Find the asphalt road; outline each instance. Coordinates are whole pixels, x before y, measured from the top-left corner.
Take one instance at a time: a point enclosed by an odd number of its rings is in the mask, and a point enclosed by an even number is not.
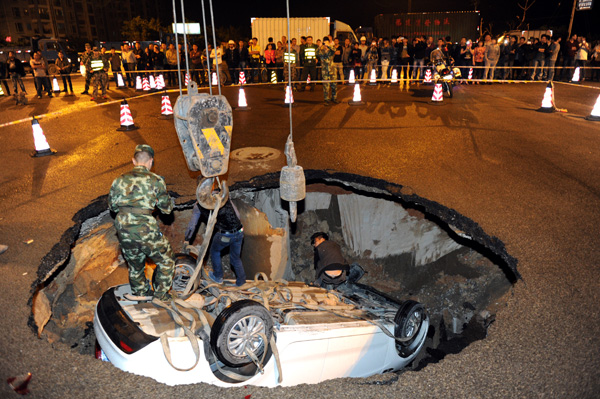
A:
[[[34,148],[30,122],[0,127],[2,173],[0,177],[0,242],[11,246],[0,258],[0,378],[6,378],[31,371],[30,398],[113,397],[139,398],[208,397],[254,398],[341,397],[470,397],[549,397],[596,398],[600,389],[600,248],[597,228],[600,224],[600,122],[584,121],[600,92],[597,88],[556,84],[556,104],[569,112],[547,114],[535,112],[542,100],[544,84],[461,86],[440,107],[429,104],[432,87],[412,86],[409,92],[387,87],[362,87],[364,107],[347,106],[352,94],[351,86],[340,89],[341,104],[324,108],[320,86],[313,92],[296,93],[293,113],[294,141],[300,165],[307,169],[327,169],[374,177],[403,185],[408,190],[453,209],[479,223],[487,233],[504,241],[509,253],[519,260],[518,269],[523,277],[510,292],[506,307],[499,311],[487,338],[418,372],[405,372],[395,381],[388,376],[330,381],[319,385],[272,389],[241,387],[226,390],[206,385],[169,387],[119,370],[110,365],[79,354],[62,344],[51,344],[33,335],[28,325],[30,289],[41,259],[72,224],[71,217],[94,198],[106,194],[114,177],[129,169],[133,148],[137,143],[148,142],[156,151],[155,171],[164,176],[170,189],[182,195],[181,201],[194,197],[196,175],[187,169],[172,122],[159,120],[160,95],[128,100],[138,131],[119,132],[119,101],[96,107],[84,96],[35,99],[27,107],[17,106],[9,98],[0,98],[0,124],[41,114],[62,112],[39,120],[49,142],[59,152],[52,157],[30,158]],[[288,109],[282,107],[283,88],[263,86],[245,89],[251,112],[234,111],[233,149],[251,146],[268,146],[282,150],[289,131]],[[232,160],[230,182],[241,180],[282,167],[260,170]],[[223,89],[233,107],[237,104],[237,88]],[[1,381],[0,398],[16,395]],[[110,91],[110,98],[117,100],[134,92]]]

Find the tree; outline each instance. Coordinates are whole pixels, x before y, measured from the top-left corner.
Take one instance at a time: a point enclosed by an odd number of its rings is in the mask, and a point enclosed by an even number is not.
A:
[[[125,40],[134,41],[159,40],[159,32],[165,30],[158,19],[152,18],[150,20],[146,20],[138,16],[129,21],[124,21],[121,32]]]
[[[523,15],[521,19],[520,18],[520,23],[517,28],[517,29],[521,29],[519,28],[524,27],[526,15],[527,10],[532,7],[536,0],[531,1],[531,4],[529,1],[531,0],[525,0],[525,4],[523,5],[522,6],[519,2],[518,5],[523,11]]]

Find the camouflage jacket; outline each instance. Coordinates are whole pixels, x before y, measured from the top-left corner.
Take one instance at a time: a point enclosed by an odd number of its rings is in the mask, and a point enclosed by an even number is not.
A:
[[[85,66],[87,65],[88,59],[92,58],[93,52],[91,51],[88,52],[83,52],[81,56],[81,64]]]
[[[86,68],[87,71],[92,72],[93,72],[92,63],[92,61],[96,60],[97,61],[101,61],[103,65],[103,69],[100,71],[104,71],[104,72],[108,71],[109,67],[108,61],[101,55],[98,55],[96,58],[93,54],[88,58],[86,59],[86,63],[84,64]]]
[[[120,208],[125,207],[130,207],[152,211],[156,207],[163,213],[168,214],[172,212],[173,208],[173,203],[167,191],[165,183],[163,178],[151,172],[145,166],[135,166],[132,171],[126,173],[115,179],[111,187],[108,200],[109,209],[114,212],[118,213]]]
[[[324,66],[329,66],[333,62],[333,58],[335,51],[332,47],[323,45],[318,48],[317,52],[317,56],[321,61],[321,65]]]

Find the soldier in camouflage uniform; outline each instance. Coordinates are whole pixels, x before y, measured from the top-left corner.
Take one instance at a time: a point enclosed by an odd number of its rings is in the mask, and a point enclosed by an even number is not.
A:
[[[106,89],[108,81],[108,77],[107,72],[109,68],[109,64],[105,57],[102,56],[98,48],[94,46],[92,56],[87,60],[86,67],[87,73],[91,75],[93,90],[91,100],[95,100],[98,95],[98,86],[102,87],[102,95],[103,99],[107,99],[106,93]]]
[[[87,70],[87,64],[90,57],[91,59],[92,53],[92,49],[90,44],[86,42],[85,47],[85,52],[82,54],[81,59],[81,64],[86,68],[85,83],[84,91],[80,94],[89,94],[89,88],[91,80],[91,75]]]
[[[335,80],[335,72],[333,68],[333,59],[335,51],[332,45],[331,45],[329,37],[323,37],[323,42],[317,52],[317,57],[321,60],[322,75],[323,81]],[[327,83],[323,82],[324,100],[324,105],[327,106],[332,102],[336,104],[340,102],[337,99],[337,82]]]
[[[283,68],[284,76],[284,81],[287,83],[290,79],[292,83],[291,85],[294,91],[296,89],[296,84],[292,82],[297,81],[297,69],[298,55],[295,49],[290,47],[291,51],[286,48],[284,54],[284,64]],[[291,69],[291,77],[289,72],[288,64]]]
[[[109,209],[116,213],[115,224],[123,255],[129,265],[129,280],[132,293],[136,300],[151,300],[152,291],[149,283],[145,277],[145,258],[149,258],[157,265],[153,276],[154,298],[165,301],[172,299],[170,292],[175,266],[173,252],[169,242],[160,231],[156,219],[151,215],[156,206],[161,212],[168,214],[173,211],[173,202],[168,193],[163,178],[149,171],[153,166],[154,150],[148,145],[144,144],[136,146],[133,161],[134,166],[133,170],[122,175],[113,181],[109,195]]]

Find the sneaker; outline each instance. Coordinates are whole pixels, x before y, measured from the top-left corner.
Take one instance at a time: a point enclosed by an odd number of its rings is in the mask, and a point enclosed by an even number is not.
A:
[[[6,245],[0,245],[0,254],[1,254],[7,251],[8,250],[8,246]]]
[[[147,301],[151,301],[154,297],[150,294],[152,293],[140,294],[131,294],[127,293],[123,295],[124,298],[130,301],[143,302]]]
[[[209,274],[209,278],[215,282],[219,284],[222,284],[223,280],[223,278],[218,278],[214,275],[212,271],[210,271]]]
[[[337,104],[341,103],[340,102],[339,100],[335,99],[334,100],[333,98],[332,103]]]
[[[154,294],[154,297],[151,297],[150,300],[155,299],[157,299],[163,302],[171,302],[171,301],[176,298],[170,293],[172,292],[168,292],[161,295],[157,295],[156,291]]]
[[[48,97],[52,98],[54,96],[50,93],[48,93]]]
[[[43,97],[40,95],[35,96],[39,99],[40,99]]]
[[[103,95],[102,98],[106,100],[108,97],[105,95]]]
[[[330,106],[330,104],[331,104],[329,100],[325,100],[324,102],[324,106]]]
[[[88,94],[90,93],[86,90],[82,92],[80,93],[82,94]]]
[[[96,98],[92,97],[91,96],[90,101],[94,101],[95,99]]]

